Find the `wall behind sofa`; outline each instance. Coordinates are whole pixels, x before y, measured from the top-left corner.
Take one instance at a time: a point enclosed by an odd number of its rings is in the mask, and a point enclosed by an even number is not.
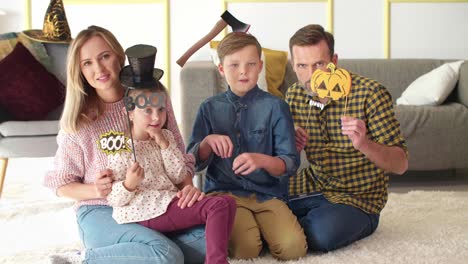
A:
[[[218,20],[224,6],[242,21],[252,24],[251,32],[258,37],[263,46],[276,49],[287,50],[289,36],[301,26],[310,23],[319,23],[334,32],[336,40],[336,50],[341,58],[444,58],[468,59],[468,9],[468,0],[433,0],[429,1],[407,0],[307,0],[288,1],[268,0],[165,0],[169,5],[169,47],[164,47],[164,34],[165,22],[162,18],[164,10],[155,6],[142,5],[138,8],[123,9],[111,5],[122,1],[101,0],[91,1],[101,3],[100,6],[86,4],[79,8],[67,6],[67,0],[64,1],[73,35],[87,24],[103,24],[114,31],[125,47],[140,42],[148,42],[161,48],[157,60],[158,66],[169,70],[172,96],[178,113],[179,81],[180,68],[175,62],[184,51],[208,32]],[[20,31],[26,29],[25,14],[27,0],[0,0],[0,9],[7,11],[0,21],[0,33],[11,31]],[[42,20],[49,0],[31,0],[32,28],[42,28]],[[190,60],[209,60],[210,49],[206,46],[193,56]],[[163,55],[170,49],[169,66],[165,61]],[[389,19],[385,21],[386,15],[386,7],[389,7]],[[142,2],[155,3],[150,0],[144,1],[138,0]]]

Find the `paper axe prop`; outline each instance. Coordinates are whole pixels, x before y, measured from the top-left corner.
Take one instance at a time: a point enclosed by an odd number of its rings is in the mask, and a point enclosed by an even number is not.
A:
[[[215,25],[207,35],[202,38],[187,50],[176,62],[179,66],[183,67],[187,60],[197,51],[219,34],[228,24],[234,32],[247,32],[250,27],[250,25],[242,22],[235,18],[230,12],[226,10],[221,16],[221,18]]]

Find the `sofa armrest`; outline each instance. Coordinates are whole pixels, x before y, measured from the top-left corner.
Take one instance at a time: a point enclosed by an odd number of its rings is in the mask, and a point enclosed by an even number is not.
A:
[[[193,124],[200,105],[205,99],[217,94],[220,83],[218,69],[211,61],[192,61],[186,63],[182,69],[180,74],[181,88],[181,129],[184,140],[187,143],[191,135]]]
[[[460,68],[458,84],[457,95],[459,102],[468,107],[468,61],[465,61]]]

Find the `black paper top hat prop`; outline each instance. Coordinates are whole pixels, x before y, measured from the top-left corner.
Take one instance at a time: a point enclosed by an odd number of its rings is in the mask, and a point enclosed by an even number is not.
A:
[[[26,30],[22,32],[27,37],[40,42],[57,43],[68,43],[72,40],[69,26],[67,20],[64,7],[62,0],[51,0],[47,9],[44,19],[43,28],[42,30],[34,29],[30,30]]]
[[[124,67],[121,71],[120,76],[120,80],[123,85],[131,89],[148,88],[155,87],[163,75],[163,70],[154,67],[156,56],[157,51],[156,47],[148,45],[139,44],[128,48],[125,52],[129,61],[129,65]]]
[[[157,48],[153,46],[140,44],[128,48],[125,52],[129,62],[129,64],[122,69],[120,73],[120,80],[123,85],[127,87],[124,99],[127,116],[128,125],[132,147],[132,151],[134,156],[134,160],[136,161],[136,156],[131,127],[129,112],[135,109],[135,103],[132,98],[128,96],[130,90],[135,90],[140,89],[144,90],[154,88],[158,86],[158,82],[164,74],[163,70],[154,67],[157,52]]]
[[[215,25],[210,32],[188,49],[176,62],[179,66],[183,67],[189,58],[197,51],[214,38],[228,25],[232,28],[233,32],[247,32],[251,26],[242,22],[235,18],[230,12],[226,10],[221,16],[221,18]]]

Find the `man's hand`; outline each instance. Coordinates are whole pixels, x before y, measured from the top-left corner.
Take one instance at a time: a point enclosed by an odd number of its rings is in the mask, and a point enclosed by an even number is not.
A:
[[[231,140],[228,136],[224,135],[213,134],[206,136],[201,143],[202,144],[207,144],[216,155],[222,158],[228,158],[232,156],[233,149],[233,145]]]
[[[295,127],[295,142],[296,148],[299,154],[305,147],[308,139],[307,133],[302,127],[296,126]]]
[[[140,166],[138,162],[134,162],[130,168],[129,167],[127,171],[125,180],[123,184],[125,188],[129,191],[134,191],[137,187],[144,179],[144,169]]]
[[[235,158],[233,164],[233,168],[232,168],[235,174],[246,175],[250,174],[251,173],[257,169],[263,168],[263,161],[262,156],[264,155],[257,153],[243,153]]]
[[[191,207],[195,202],[200,201],[204,198],[205,194],[202,192],[197,188],[191,185],[187,185],[182,188],[182,190],[178,191],[177,196],[179,200],[177,205],[182,209],[186,207]]]
[[[100,171],[96,177],[94,184],[95,191],[98,197],[101,198],[105,198],[111,192],[112,188],[113,177],[112,176],[112,170],[108,169],[105,169]]]
[[[355,149],[360,150],[364,145],[368,143],[368,139],[366,133],[367,132],[366,125],[364,121],[353,117],[341,117],[341,121],[342,135],[346,135],[350,138]]]

